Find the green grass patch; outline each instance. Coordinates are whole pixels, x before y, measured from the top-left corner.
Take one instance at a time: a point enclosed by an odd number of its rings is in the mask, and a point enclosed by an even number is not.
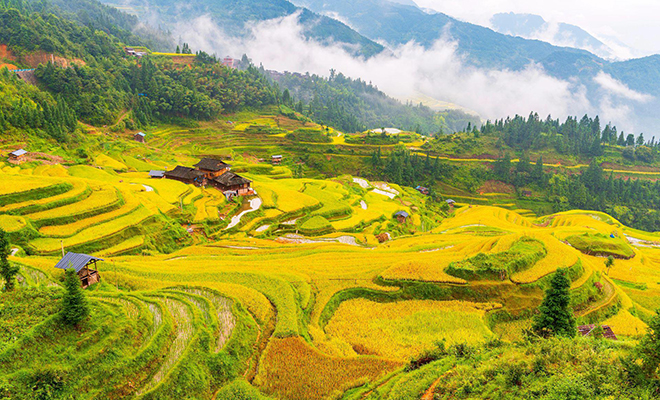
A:
[[[480,253],[473,257],[460,261],[451,263],[445,271],[450,275],[469,280],[503,280],[518,272],[531,268],[537,262],[546,256],[547,252],[543,244],[538,240],[531,238],[522,238],[514,243],[510,249],[503,252],[492,254]]]
[[[569,244],[584,253],[589,255],[600,256],[612,256],[616,258],[628,259],[634,257],[635,253],[633,249],[625,240],[616,237],[614,238],[598,233],[596,234],[586,233],[581,235],[574,235],[570,236],[565,239]]]

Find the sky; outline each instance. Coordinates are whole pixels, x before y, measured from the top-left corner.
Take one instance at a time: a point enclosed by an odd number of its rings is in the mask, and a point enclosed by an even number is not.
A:
[[[490,17],[497,13],[508,12],[538,14],[549,22],[563,22],[579,26],[607,43],[607,37],[615,37],[626,44],[642,52],[640,55],[660,54],[660,1],[655,0],[491,0],[414,0],[420,7],[433,9],[465,21],[489,27]]]

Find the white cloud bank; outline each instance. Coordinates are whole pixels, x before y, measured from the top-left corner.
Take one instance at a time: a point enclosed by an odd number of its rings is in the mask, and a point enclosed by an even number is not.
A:
[[[592,105],[586,97],[586,88],[573,82],[557,79],[547,75],[541,66],[531,64],[522,71],[506,71],[487,70],[468,66],[457,52],[457,45],[448,38],[438,40],[432,48],[426,49],[412,42],[366,60],[352,56],[339,45],[329,46],[305,39],[296,15],[255,24],[247,39],[229,38],[207,15],[180,25],[177,34],[192,47],[222,56],[229,55],[236,57],[247,53],[257,64],[262,63],[266,69],[316,74],[327,76],[331,68],[353,78],[359,78],[372,83],[391,96],[401,99],[413,98],[420,93],[442,101],[454,103],[475,111],[484,119],[497,119],[516,114],[526,115],[533,110],[543,117],[549,114],[562,119],[569,115],[600,114],[601,120],[614,122],[627,130],[633,129],[630,108],[618,107],[619,100],[646,101],[648,96],[632,91],[607,74],[599,75],[595,80],[609,96],[597,106]]]

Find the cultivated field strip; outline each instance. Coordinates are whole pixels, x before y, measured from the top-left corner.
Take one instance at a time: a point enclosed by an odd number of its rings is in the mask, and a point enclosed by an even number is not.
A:
[[[229,339],[236,324],[236,319],[232,312],[232,301],[208,289],[196,288],[185,288],[184,291],[190,293],[207,298],[213,306],[215,310],[215,317],[219,324],[218,328],[215,352],[219,352],[224,346],[228,339]]]

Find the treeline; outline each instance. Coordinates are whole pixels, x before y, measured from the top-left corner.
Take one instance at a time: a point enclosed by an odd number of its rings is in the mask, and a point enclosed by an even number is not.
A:
[[[284,103],[318,122],[335,127],[346,132],[360,132],[370,129],[385,127],[394,127],[423,134],[432,134],[444,132],[454,132],[464,128],[468,123],[479,124],[479,118],[456,110],[437,112],[420,104],[402,103],[386,95],[376,87],[360,79],[352,79],[332,70],[329,79],[316,75],[287,73],[283,74],[272,72],[271,76],[284,91],[282,99]]]
[[[383,178],[388,181],[404,186],[415,187],[418,185],[427,185],[432,189],[433,184],[437,181],[451,178],[456,168],[440,158],[431,158],[428,154],[424,156],[413,154],[404,146],[400,145],[386,157],[383,157],[380,147],[374,151],[370,159],[370,164],[374,168],[375,178]]]
[[[579,120],[575,117],[568,117],[564,123],[549,116],[542,121],[536,113],[531,113],[528,118],[517,115],[513,118],[507,118],[493,122],[488,121],[481,126],[480,133],[497,136],[505,144],[516,150],[539,150],[553,148],[559,153],[592,157],[603,155],[603,145],[615,145],[630,147],[629,156],[634,157],[633,148],[644,146],[655,149],[658,145],[654,139],[647,143],[642,133],[638,136],[617,131],[617,127],[607,124],[603,127],[598,116],[592,119],[586,115]],[[641,157],[646,158],[650,157],[647,151],[642,151]]]

